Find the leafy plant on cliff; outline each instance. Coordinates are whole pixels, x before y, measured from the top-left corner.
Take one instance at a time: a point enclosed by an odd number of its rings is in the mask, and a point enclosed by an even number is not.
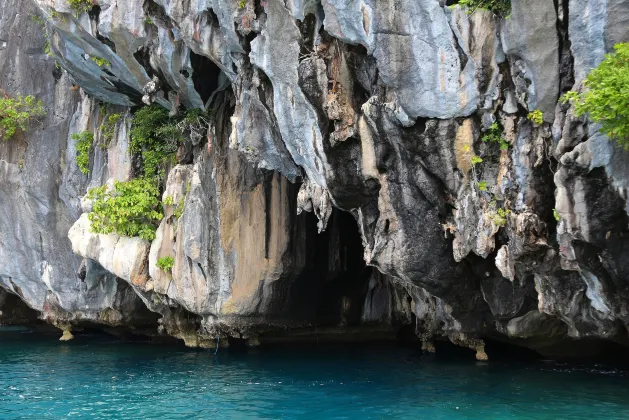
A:
[[[151,105],[140,109],[134,113],[131,131],[131,151],[142,156],[144,175],[148,177],[162,177],[165,165],[172,162],[179,144],[188,138],[195,144],[206,135],[209,121],[206,114],[200,110],[194,109],[176,117],[170,117],[165,109],[157,105]]]
[[[534,110],[528,114],[527,118],[531,121],[537,126],[538,126],[542,125],[544,121],[543,118],[543,112],[539,110]]]
[[[105,118],[104,122],[101,126],[101,142],[100,146],[104,149],[108,147],[115,134],[115,128],[118,122],[122,118],[122,114],[116,113],[118,114],[112,114]]]
[[[502,129],[498,122],[493,122],[481,138],[481,141],[485,143],[498,143],[500,147],[500,150],[506,150],[509,148],[509,144],[502,136]]]
[[[471,159],[472,166],[477,166],[475,165],[479,164],[483,162],[483,159],[480,157],[476,155],[473,155]]]
[[[185,198],[183,197],[181,197],[177,204],[177,205],[173,213],[176,219],[180,219],[183,214],[184,209],[185,205]]]
[[[182,138],[177,130],[175,125],[165,109],[157,105],[151,105],[140,109],[134,113],[131,131],[131,140],[130,147],[132,153],[140,155],[142,159],[144,176],[148,178],[163,178],[163,167],[171,161],[177,148],[177,144]]]
[[[28,128],[29,124],[42,118],[46,115],[42,102],[35,99],[35,97],[30,95],[25,97],[19,95],[14,98],[9,97],[5,95],[5,97],[0,99],[0,139],[9,140],[19,131],[26,132]]]
[[[83,174],[87,174],[90,172],[89,167],[89,163],[90,155],[93,149],[93,142],[94,138],[92,133],[88,131],[83,131],[85,132],[72,134],[71,138],[76,141],[76,147],[77,155],[76,159],[77,165]]]
[[[102,67],[107,66],[107,67],[111,66],[111,62],[105,59],[100,57],[92,56],[91,59],[100,67]]]
[[[174,201],[172,196],[169,195],[164,198],[163,203],[166,206],[170,206],[174,205]]]
[[[159,189],[155,179],[145,178],[140,178],[125,182],[115,182],[114,187],[109,190],[107,185],[92,189],[87,195],[93,202],[93,209],[89,216],[92,232],[106,234],[113,233],[131,237],[138,236],[146,240],[152,241],[155,237],[155,232],[159,222],[163,216],[161,202],[159,198]]]
[[[179,143],[197,127],[201,117],[197,111],[187,113],[177,118],[170,117],[166,110],[157,105],[140,108],[134,113],[131,129],[130,151],[141,161],[142,173],[140,177],[126,182],[116,182],[110,190],[106,185],[93,189],[88,193],[88,198],[93,199],[93,210],[89,215],[92,231],[96,233],[115,233],[125,236],[138,236],[147,240],[153,240],[158,223],[163,217],[163,206],[159,196],[166,166],[172,162]],[[115,125],[122,116],[114,113],[106,121],[107,127],[103,128],[105,137],[111,132],[112,137]],[[183,197],[175,210],[176,217],[180,217],[183,210]],[[167,197],[164,204],[171,203],[172,199]]]
[[[574,104],[575,114],[579,116],[588,113],[591,120],[601,124],[600,131],[626,149],[629,149],[629,43],[619,43],[614,46],[615,53],[607,54],[601,64],[589,73],[584,83],[586,88],[581,94],[571,90],[563,96],[562,102],[570,101]]]
[[[500,227],[504,227],[505,226],[507,221],[507,217],[511,212],[511,210],[506,209],[502,208],[498,208],[493,214],[492,216],[492,220],[495,225]]]
[[[88,12],[92,9],[93,5],[92,0],[68,0],[68,3],[71,8],[75,11],[75,15],[77,16],[84,12]]]
[[[162,270],[166,272],[171,272],[174,265],[175,259],[171,256],[166,256],[158,259],[156,263],[156,266]]]
[[[504,17],[509,16],[511,9],[511,0],[459,0],[458,4],[464,6],[468,7],[467,13],[470,14],[474,12],[479,9],[483,9],[488,10],[499,16]]]

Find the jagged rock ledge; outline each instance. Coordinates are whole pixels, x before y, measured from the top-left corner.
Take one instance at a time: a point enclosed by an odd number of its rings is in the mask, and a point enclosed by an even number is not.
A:
[[[596,6],[584,0],[512,0],[512,14],[505,20],[484,10],[468,15],[463,8],[435,0],[263,1],[246,0],[132,1],[95,0],[89,13],[76,14],[66,0],[5,0],[0,6],[0,87],[10,94],[36,94],[48,107],[47,120],[20,138],[0,144],[0,308],[3,322],[31,322],[33,313],[59,327],[66,335],[85,324],[177,337],[190,346],[214,347],[221,336],[256,344],[275,336],[296,338],[320,330],[355,338],[391,336],[410,325],[428,351],[439,338],[476,350],[478,359],[486,358],[483,339],[506,341],[546,354],[565,355],[575,348],[604,349],[602,342],[628,346],[629,269],[624,257],[628,231],[628,156],[557,98],[579,84],[615,43],[628,40],[629,1],[606,0]],[[156,102],[173,111],[180,106],[211,110],[207,137],[188,139],[169,173],[163,196],[184,207],[180,215],[168,204],[154,242],[90,233],[85,192],[92,187],[132,178],[136,169],[129,147],[130,111],[144,102]],[[89,175],[79,172],[72,133],[91,130],[100,143],[100,125],[113,113],[121,115],[111,142],[91,154]],[[480,139],[498,121],[506,148]],[[174,256],[172,273],[156,268],[157,259]],[[544,114],[538,126],[525,117],[536,109]],[[45,34],[30,15],[42,16]],[[46,38],[54,59],[44,54]]]

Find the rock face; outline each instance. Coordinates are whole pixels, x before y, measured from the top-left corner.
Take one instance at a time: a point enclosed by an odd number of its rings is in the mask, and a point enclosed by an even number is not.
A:
[[[629,156],[557,99],[578,84],[617,42],[629,41],[629,0],[547,2],[512,0],[512,14],[506,19],[481,10],[469,15],[459,4],[451,7],[438,0],[262,1],[245,0],[131,1],[94,0],[90,13],[74,11],[66,0],[5,0],[0,6],[0,86],[8,96],[33,94],[45,103],[47,118],[0,145],[0,322],[30,322],[35,314],[64,331],[64,338],[85,324],[174,336],[191,346],[209,347],[244,339],[250,345],[276,340],[304,339],[316,332],[331,339],[370,339],[393,336],[410,324],[428,351],[439,338],[474,350],[478,359],[486,359],[485,340],[501,340],[553,355],[576,355],[573,340],[587,340],[593,350],[629,344],[629,268],[624,258],[629,230]],[[189,137],[180,149],[163,185],[164,216],[153,241],[92,233],[88,216],[91,204],[83,198],[90,187],[131,179],[138,169],[129,145],[133,108],[154,102],[170,110],[200,108],[211,111],[206,133]],[[87,176],[76,165],[76,145],[70,134],[87,130],[95,135]],[[480,141],[493,122],[498,122],[503,144]],[[544,123],[537,127],[525,117],[534,109],[543,112]],[[162,257],[173,257],[173,267],[166,272],[156,266]],[[107,140],[102,127],[115,116]]]

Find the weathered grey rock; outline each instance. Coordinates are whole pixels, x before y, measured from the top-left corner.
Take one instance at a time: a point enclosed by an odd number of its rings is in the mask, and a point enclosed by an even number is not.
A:
[[[511,67],[511,73],[515,83],[517,97],[520,103],[531,111],[536,110],[543,111],[545,122],[552,122],[554,118],[555,107],[559,93],[559,42],[556,29],[557,15],[553,2],[538,2],[534,0],[513,0],[510,18],[504,20],[501,32],[501,37],[505,53],[512,58]]]
[[[299,87],[298,80],[299,48],[300,32],[296,24],[290,17],[289,12],[279,0],[269,0],[264,8],[267,15],[266,28],[251,43],[251,51],[250,56],[252,63],[266,73],[273,84],[274,111],[283,140],[295,163],[303,168],[309,180],[326,189],[326,175],[329,170],[323,144],[323,136],[319,128],[319,121],[316,112]]]
[[[449,118],[470,115],[477,108],[478,94],[474,81],[475,63],[460,48],[459,42],[450,25],[444,9],[435,1],[391,1],[379,2],[355,0],[350,1],[324,0],[322,3],[325,15],[324,26],[327,32],[348,43],[363,45],[376,58],[382,82],[391,89],[398,112],[413,119],[419,117]]]
[[[72,243],[72,249],[74,253],[80,256],[97,262],[106,270],[120,278],[139,286],[144,286],[148,281],[147,261],[150,245],[147,241],[137,237],[132,238],[124,237],[114,234],[100,234],[91,232],[91,226],[87,213],[84,213],[68,232],[69,239]]]
[[[616,43],[629,41],[629,2],[625,0],[605,0],[601,1],[581,0],[569,0],[569,33],[571,44],[571,49],[574,60],[575,86],[579,84],[587,75],[591,69],[596,67],[603,59],[605,54],[613,51],[613,47]]]
[[[312,329],[331,339],[391,337],[411,322],[425,349],[434,351],[436,338],[474,349],[485,360],[484,339],[500,339],[550,355],[571,354],[587,339],[595,348],[601,340],[628,345],[625,331],[629,325],[629,267],[624,259],[629,226],[629,161],[626,153],[597,133],[597,127],[557,102],[558,95],[577,84],[615,43],[628,40],[626,0],[560,3],[513,0],[511,17],[502,19],[482,10],[468,16],[460,6],[444,7],[443,1],[265,1],[202,0],[153,2],[97,0],[92,11],[76,16],[65,0],[49,1],[0,3],[0,85],[9,95],[33,93],[44,101],[49,112],[43,124],[8,142],[0,142],[0,309],[4,322],[34,322],[33,313],[63,330],[66,338],[82,321],[175,336],[190,346],[213,347],[232,336],[252,344],[311,337]],[[89,233],[87,189],[135,177],[141,168],[129,149],[132,114],[127,106],[141,103],[143,97],[178,112],[180,107],[209,109],[208,130],[185,141],[164,185],[165,214],[152,245],[140,239]],[[79,171],[72,134],[88,130],[95,134],[87,175]],[[44,55],[42,29],[27,15],[44,11],[53,54],[67,72],[53,70],[52,60]],[[102,146],[101,124],[112,114],[120,114],[111,142]],[[494,121],[501,127],[502,142],[481,141]],[[545,125],[537,127],[525,117],[534,108],[544,112]],[[174,257],[171,273],[156,268],[158,258]],[[101,67],[91,57],[108,60]],[[29,313],[17,299],[36,311]]]

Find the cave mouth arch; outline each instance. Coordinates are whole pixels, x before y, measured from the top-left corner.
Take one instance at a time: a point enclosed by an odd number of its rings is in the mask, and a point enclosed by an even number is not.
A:
[[[220,78],[222,71],[212,60],[205,56],[197,54],[190,50],[190,63],[192,70],[192,79],[195,89],[201,98],[206,108],[212,96],[220,87]]]
[[[302,213],[296,221],[305,225],[304,237],[297,240],[304,240],[306,245],[305,266],[301,273],[291,285],[289,293],[289,310],[291,318],[303,320],[317,325],[331,327],[354,326],[360,324],[363,306],[372,272],[375,268],[365,265],[362,241],[357,222],[351,214],[334,208],[325,232],[317,233],[317,219],[313,213]]]

